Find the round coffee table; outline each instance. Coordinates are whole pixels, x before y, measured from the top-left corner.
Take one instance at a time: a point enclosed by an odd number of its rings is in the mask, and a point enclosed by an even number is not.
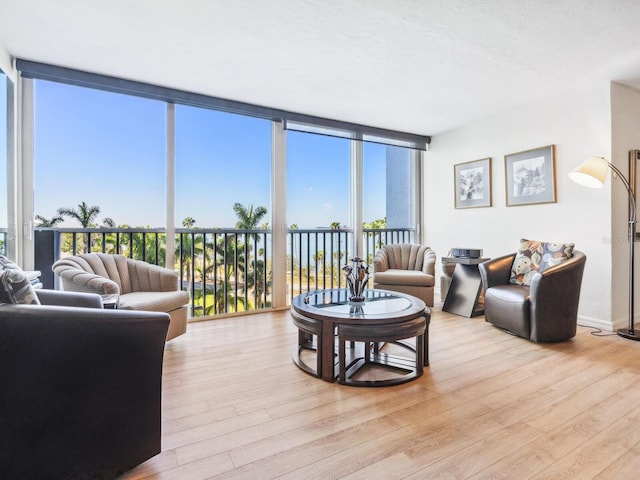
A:
[[[293,321],[299,330],[298,347],[293,359],[295,364],[305,372],[332,383],[337,379],[340,383],[359,386],[384,386],[407,382],[422,375],[424,366],[428,365],[428,328],[430,320],[430,311],[422,300],[412,296],[388,290],[366,289],[364,302],[350,302],[348,289],[331,289],[314,291],[296,296],[292,301],[291,312]],[[361,380],[354,378],[360,369],[368,365],[375,365],[398,373],[397,377],[378,380]],[[393,355],[381,352],[380,346],[381,342],[390,342],[412,352],[412,360],[403,355]],[[317,354],[315,367],[306,364],[300,356],[309,350],[315,350]],[[415,337],[416,348],[400,340]],[[336,353],[336,340],[340,347]],[[348,341],[349,348],[344,347]]]

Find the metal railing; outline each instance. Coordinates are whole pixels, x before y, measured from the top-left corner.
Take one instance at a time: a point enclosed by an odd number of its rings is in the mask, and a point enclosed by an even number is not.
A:
[[[411,243],[415,242],[415,230],[407,228],[386,228],[384,229],[363,229],[363,257],[367,263],[372,264],[375,253],[380,248],[385,245],[404,243]]]
[[[270,249],[272,234],[270,230],[209,229],[184,229],[176,229],[175,242],[175,267],[179,274],[181,288],[190,293],[190,314],[194,317],[215,315],[268,308],[272,305],[272,261]],[[118,228],[54,228],[50,229],[36,229],[36,269],[50,273],[52,262],[65,256],[93,252],[116,254],[166,267],[166,233],[164,229]],[[353,255],[352,229],[290,229],[287,234],[287,288],[288,300],[301,293],[316,289],[339,288],[346,286],[342,268],[349,263]],[[376,250],[385,244],[413,242],[415,235],[413,229],[365,229],[363,233],[364,260],[371,265]],[[39,255],[39,251],[53,251],[53,260],[45,255]]]
[[[205,316],[267,308],[271,306],[271,260],[267,248],[271,243],[271,230],[210,229],[178,229],[176,233],[176,260],[178,264],[183,288],[190,292],[192,307],[192,316]]]
[[[349,262],[350,251],[349,240],[352,229],[316,229],[308,230],[297,229],[288,231],[288,288],[290,299],[299,294],[316,289],[339,288],[346,284],[342,274],[342,267]]]

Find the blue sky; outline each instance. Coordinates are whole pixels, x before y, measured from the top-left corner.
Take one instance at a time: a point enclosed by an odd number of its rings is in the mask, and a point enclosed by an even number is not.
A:
[[[161,102],[37,80],[35,91],[35,213],[50,219],[60,207],[76,207],[81,201],[101,207],[98,223],[109,216],[119,225],[163,227],[165,223],[165,178],[166,105]],[[271,126],[269,121],[192,107],[177,105],[176,113],[176,224],[189,215],[201,227],[234,227],[236,219],[231,206],[236,202],[265,206],[270,212]],[[287,139],[287,224],[297,223],[300,228],[328,227],[335,220],[347,225],[349,219],[349,140],[294,132],[289,132]],[[385,146],[365,143],[365,222],[385,216]],[[76,222],[67,221],[63,226],[77,226]]]

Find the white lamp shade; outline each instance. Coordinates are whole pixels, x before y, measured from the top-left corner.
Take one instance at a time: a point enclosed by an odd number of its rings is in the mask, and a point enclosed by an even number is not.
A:
[[[592,188],[600,188],[604,185],[609,167],[607,160],[602,157],[589,157],[589,158],[572,171],[569,174],[570,179],[581,185]]]

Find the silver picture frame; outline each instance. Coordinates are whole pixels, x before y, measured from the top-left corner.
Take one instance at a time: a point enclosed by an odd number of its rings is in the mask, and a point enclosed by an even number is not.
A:
[[[454,165],[454,204],[456,209],[468,208],[489,207],[492,205],[491,183],[491,158],[484,158],[482,159]]]
[[[556,203],[555,158],[555,149],[553,145],[543,147],[505,155],[506,206],[514,206],[549,203]]]

